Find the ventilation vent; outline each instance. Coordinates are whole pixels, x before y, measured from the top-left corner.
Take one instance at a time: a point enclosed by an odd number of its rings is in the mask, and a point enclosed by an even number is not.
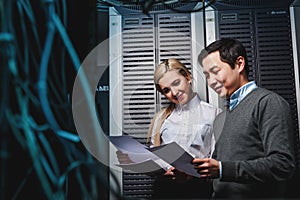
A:
[[[159,13],[148,16],[132,14],[132,15],[122,15],[123,26],[122,29],[123,48],[122,46],[123,56],[123,75],[122,79],[123,87],[123,132],[133,137],[143,144],[145,144],[148,130],[151,120],[155,113],[163,107],[169,106],[169,101],[157,92],[153,80],[154,70],[156,65],[164,60],[172,57],[181,60],[191,71],[191,45],[190,14],[181,14],[175,13],[163,14]],[[123,193],[125,197],[138,198],[138,199],[151,197],[152,192],[153,178],[144,174],[128,173],[123,172]]]
[[[289,10],[276,9],[278,10],[264,10],[255,12],[257,28],[256,34],[257,36],[256,40],[257,45],[256,49],[259,56],[257,59],[257,65],[259,73],[258,82],[263,87],[274,91],[284,97],[290,104],[294,113],[294,119],[297,120],[297,113],[295,84],[292,49],[291,34],[289,14]]]
[[[254,80],[255,78],[255,74],[256,74],[254,66],[254,53],[253,55],[254,43],[253,37],[254,31],[254,24],[253,26],[254,20],[252,14],[252,12],[248,10],[248,11],[231,12],[225,11],[220,11],[219,16],[219,32],[220,38],[225,37],[232,37],[240,40],[245,46],[247,51],[249,66],[249,74],[250,80]]]
[[[161,61],[172,57],[180,60],[184,63],[189,64],[190,62],[191,45],[190,32],[191,32],[190,27],[190,15],[183,14],[181,15],[176,15],[160,14],[158,18],[158,37],[159,59]]]
[[[140,15],[130,15],[123,18],[123,34],[122,32],[123,45],[122,49],[123,51],[123,80],[119,80],[123,82],[123,132],[132,136],[140,142],[144,144],[146,143],[146,138],[149,125],[153,116],[156,111],[156,93],[153,81],[153,77],[155,65],[155,39],[154,16],[144,17]],[[129,173],[123,172],[123,193],[125,197],[146,198],[151,196],[152,190],[152,178],[143,174]]]
[[[123,173],[123,193],[125,197],[131,197],[130,199],[134,198],[137,199],[150,199],[152,194],[152,186],[155,179],[152,177],[146,176],[148,175],[129,173]]]
[[[150,121],[155,111],[156,93],[153,82],[153,76],[155,65],[155,54],[154,21],[153,17],[129,16],[123,20],[123,98],[123,131],[128,134],[139,139],[143,143],[147,142],[145,140]]]
[[[294,79],[292,50],[290,26],[288,11],[280,10],[274,11],[263,11],[255,13],[256,19],[257,29],[256,33],[257,53],[259,56],[257,60],[257,64],[259,72],[259,81],[262,86],[276,91],[281,94],[285,94],[288,88],[289,92],[294,94]],[[280,13],[278,14],[271,14],[273,13]]]

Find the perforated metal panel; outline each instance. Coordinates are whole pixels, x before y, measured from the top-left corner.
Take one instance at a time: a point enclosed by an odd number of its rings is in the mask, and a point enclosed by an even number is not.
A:
[[[123,117],[123,132],[132,136],[142,143],[146,143],[146,135],[151,119],[156,111],[156,93],[153,81],[153,77],[155,65],[155,39],[154,16],[129,15],[123,17],[122,35],[123,43],[122,49],[123,53],[123,58],[122,62],[123,68]],[[146,198],[151,196],[151,187],[154,179],[144,174],[124,173],[123,174],[123,193],[125,197]]]
[[[286,8],[277,8],[261,9],[257,8],[253,9],[233,10],[229,10],[227,9],[218,11],[217,13],[219,24],[217,29],[219,30],[218,37],[234,37],[242,41],[246,47],[249,60],[250,70],[250,79],[255,80],[258,85],[271,90],[282,96],[290,103],[296,128],[295,133],[295,139],[299,138],[298,134],[299,130],[298,125],[297,107],[296,100],[294,68],[293,63],[292,46],[289,13],[289,8],[287,5]]]
[[[156,91],[153,80],[155,66],[162,61],[171,57],[176,58],[183,62],[191,70],[191,43],[190,14],[170,13],[166,14],[160,13],[156,13],[149,16],[142,14],[132,14],[122,15],[122,51],[123,55],[122,59],[123,73],[122,79],[123,89],[123,133],[130,135],[142,143],[146,143],[147,133],[153,115],[160,109],[170,104],[165,98]],[[136,198],[147,198],[151,197],[152,189],[154,178],[143,174],[123,173],[123,193],[125,197]]]
[[[153,82],[153,76],[155,65],[155,38],[154,19],[153,17],[135,16],[124,16],[123,23],[123,34],[122,32],[123,45],[122,49],[123,53],[123,59],[122,63],[123,67],[123,130],[124,132],[133,136],[145,143],[146,135],[150,121],[155,111],[156,93]]]
[[[251,10],[247,10],[243,11],[244,10],[240,11],[220,11],[219,13],[218,22],[216,23],[219,23],[217,30],[219,37],[233,37],[240,40],[245,45],[248,57],[249,66],[249,76],[250,80],[254,80],[256,77],[256,70],[254,66],[254,57],[255,55],[253,50],[254,48],[254,22],[253,15]]]
[[[258,72],[257,81],[261,86],[274,91],[283,96],[295,108],[295,83],[293,61],[292,51],[291,34],[289,15],[288,9],[273,9],[271,10],[254,11],[257,30],[256,31],[256,38],[257,60],[256,58]]]

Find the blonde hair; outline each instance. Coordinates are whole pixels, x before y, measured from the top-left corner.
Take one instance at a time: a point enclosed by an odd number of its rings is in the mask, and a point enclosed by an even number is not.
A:
[[[188,80],[191,79],[191,74],[187,67],[178,60],[173,58],[170,58],[160,63],[156,68],[154,72],[154,81],[156,89],[162,94],[162,90],[159,84],[159,80],[163,77],[163,75],[169,71],[173,70],[177,70],[180,74],[188,79]],[[159,146],[161,143],[161,135],[160,130],[162,125],[165,120],[172,112],[175,108],[175,103],[170,102],[170,105],[166,108],[157,113],[153,118],[149,127],[147,137],[147,142],[150,142],[152,135],[153,130],[155,121],[158,119],[157,128],[156,126],[154,137],[154,146]]]

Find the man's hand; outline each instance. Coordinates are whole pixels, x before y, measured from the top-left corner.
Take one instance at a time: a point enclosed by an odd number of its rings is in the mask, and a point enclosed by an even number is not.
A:
[[[219,167],[220,169],[219,163],[217,160],[209,158],[204,158],[202,159],[198,158],[194,158],[192,162],[197,170],[197,171],[200,175],[201,178],[210,178],[214,179],[215,178],[219,178],[220,174],[219,173]]]

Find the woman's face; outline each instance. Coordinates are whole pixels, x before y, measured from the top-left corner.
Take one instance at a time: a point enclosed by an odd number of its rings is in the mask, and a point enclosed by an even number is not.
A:
[[[191,83],[191,78],[189,77],[185,77],[176,70],[173,70],[166,72],[159,81],[158,83],[162,90],[162,92],[168,100],[176,104],[186,104],[193,96],[193,91],[192,91],[190,83]]]

